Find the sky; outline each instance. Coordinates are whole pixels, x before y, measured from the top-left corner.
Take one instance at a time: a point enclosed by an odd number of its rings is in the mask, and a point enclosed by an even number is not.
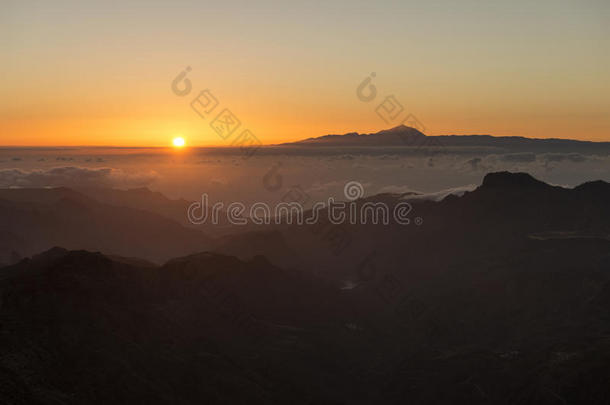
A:
[[[266,145],[332,133],[373,132],[400,124],[401,117],[413,114],[429,134],[483,134],[610,141],[610,2],[602,0],[574,1],[324,1],[291,2],[269,1],[171,1],[1,1],[0,6],[0,95],[0,145],[76,145],[169,146],[175,136],[183,136],[191,146],[227,146],[246,128]],[[210,123],[227,108],[241,125],[226,139],[215,132]],[[195,113],[190,103],[206,88],[218,103],[208,115]],[[394,120],[385,120],[376,113],[390,95],[401,104],[401,114]],[[189,66],[190,93],[181,96],[172,91],[172,81]],[[374,72],[375,99],[367,102],[357,96],[357,87]]]

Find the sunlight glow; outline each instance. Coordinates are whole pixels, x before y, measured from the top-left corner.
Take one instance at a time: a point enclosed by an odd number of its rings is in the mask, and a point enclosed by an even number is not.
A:
[[[179,137],[175,137],[172,142],[174,147],[179,148],[184,147],[186,143],[184,139],[185,138]]]

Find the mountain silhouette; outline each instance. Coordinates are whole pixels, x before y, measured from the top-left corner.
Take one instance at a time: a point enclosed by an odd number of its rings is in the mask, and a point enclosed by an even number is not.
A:
[[[13,251],[18,252],[20,256],[27,256],[54,246],[61,246],[71,249],[88,249],[126,257],[134,256],[153,261],[160,262],[176,256],[196,252],[210,247],[212,239],[200,231],[187,228],[175,221],[149,211],[126,207],[104,204],[76,191],[64,188],[55,189],[9,189],[0,191],[0,219],[3,225],[0,235],[0,250],[0,257],[6,257]]]
[[[402,125],[389,129],[380,131],[376,133],[364,134],[360,134],[355,132],[342,135],[327,135],[314,138],[310,138],[300,141],[284,144],[282,145],[317,146],[399,146],[418,145],[426,141],[426,135],[414,128]]]
[[[485,176],[482,183],[481,188],[490,189],[498,188],[502,189],[503,188],[537,188],[541,190],[549,187],[549,185],[536,179],[527,173],[496,172],[497,173],[491,173]]]
[[[440,153],[445,147],[447,151],[456,151],[462,149],[499,153],[514,152],[561,153],[610,154],[610,142],[596,142],[553,138],[543,139],[514,136],[468,135],[426,135],[417,129],[403,125],[373,133],[363,134],[352,132],[340,135],[326,135],[283,144],[280,146],[331,147],[400,147],[431,148]]]
[[[261,257],[246,263],[231,257],[206,253],[175,259],[162,266],[151,268],[125,264],[98,253],[55,248],[0,271],[2,329],[0,358],[5,360],[0,372],[0,397],[10,403],[121,403],[214,403],[309,403],[315,396],[324,395],[319,401],[334,401],[332,392],[342,387],[347,392],[346,382],[328,383],[326,373],[301,377],[299,373],[315,369],[324,359],[324,352],[316,353],[316,347],[330,349],[334,338],[340,344],[341,335],[333,336],[333,331],[345,317],[339,314],[349,308],[330,286],[274,267]],[[329,373],[338,373],[331,366]]]
[[[406,403],[511,404],[606,403],[610,395],[607,377],[610,373],[610,307],[610,243],[609,184],[598,180],[571,189],[545,184],[526,173],[488,173],[474,191],[437,200],[414,199],[411,193],[370,196],[365,201],[412,202],[412,215],[421,217],[424,224],[293,225],[283,224],[220,239],[211,243],[225,254],[204,250],[174,257],[161,265],[137,259],[138,244],[128,255],[114,255],[55,247],[0,269],[0,401],[7,403],[198,403],[307,404]],[[174,224],[171,229],[159,226],[168,218],[92,201],[88,198],[41,194],[42,203],[2,201],[6,224],[24,223],[27,214],[42,210],[53,217],[35,216],[49,228],[70,222],[63,209],[82,220],[111,222],[107,230],[78,235],[83,242],[95,234],[113,235],[127,247],[133,243],[114,235],[134,229],[145,235],[155,228],[167,232],[162,241],[185,232],[199,232]],[[350,238],[345,250],[333,252],[329,244],[340,230]],[[38,225],[39,243],[59,240],[45,226]],[[120,219],[121,226],[112,224],[107,212]],[[140,220],[158,222],[139,229]],[[126,215],[138,217],[129,223]]]

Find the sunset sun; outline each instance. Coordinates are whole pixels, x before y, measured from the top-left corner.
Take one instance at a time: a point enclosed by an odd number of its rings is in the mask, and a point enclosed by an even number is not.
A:
[[[177,148],[181,148],[185,146],[185,139],[182,137],[175,137],[172,142],[173,146]]]

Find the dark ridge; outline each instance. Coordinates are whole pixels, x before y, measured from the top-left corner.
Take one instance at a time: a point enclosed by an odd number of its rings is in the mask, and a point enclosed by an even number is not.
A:
[[[536,179],[527,173],[513,173],[505,171],[503,172],[497,172],[489,173],[485,176],[482,185],[479,187],[483,189],[498,188],[538,188],[536,189],[552,188],[548,184]]]
[[[39,254],[32,256],[32,261],[43,261],[48,262],[56,260],[66,256],[70,252],[64,248],[58,247],[54,247]]]
[[[107,263],[113,262],[110,258],[100,252],[94,252],[86,250],[67,250],[59,247],[55,247],[50,250],[35,256],[32,258],[32,262],[37,262],[49,264],[52,263],[85,263],[89,264],[102,262]]]
[[[229,264],[236,264],[240,262],[239,258],[227,255],[207,251],[198,253],[182,257],[174,258],[165,263],[163,266],[165,268],[177,265],[184,265],[189,263],[206,264],[216,264],[220,263]]]
[[[30,258],[26,258],[15,264],[4,269],[3,278],[15,276],[21,273],[34,274],[38,274],[41,270],[55,268],[59,269],[63,272],[71,272],[78,267],[88,267],[94,269],[101,265],[108,265],[114,261],[99,252],[92,252],[84,250],[69,250],[59,247],[55,247],[38,254],[34,255]]]
[[[278,269],[263,255],[256,255],[248,259],[242,259],[235,256],[207,251],[187,256],[172,259],[163,265],[162,269],[166,270],[170,269],[174,271],[187,270],[195,268],[200,268],[202,273],[207,273],[212,269],[226,269],[247,267],[252,266],[255,268],[269,268]]]
[[[596,194],[599,193],[606,194],[610,193],[610,183],[600,180],[595,180],[597,181],[592,181],[584,183],[574,188],[575,191],[588,193],[592,193]]]
[[[274,265],[263,255],[256,255],[249,261],[254,265],[258,266],[262,266],[269,267]]]
[[[425,137],[426,135],[422,132],[418,130],[415,128],[404,125],[400,125],[386,130],[382,130],[376,133],[376,135],[389,134],[407,134],[413,136]]]
[[[392,143],[398,142],[398,144],[405,141],[405,139],[421,139],[426,138],[426,135],[417,129],[403,125],[400,125],[395,127],[374,133],[362,134],[356,132],[352,132],[340,135],[341,134],[333,134],[316,137],[308,138],[300,141],[282,144],[284,145],[297,144],[324,143],[331,142],[334,144],[335,142],[356,141],[360,143],[361,141],[378,142],[382,139]],[[395,139],[396,135],[400,138]]]

